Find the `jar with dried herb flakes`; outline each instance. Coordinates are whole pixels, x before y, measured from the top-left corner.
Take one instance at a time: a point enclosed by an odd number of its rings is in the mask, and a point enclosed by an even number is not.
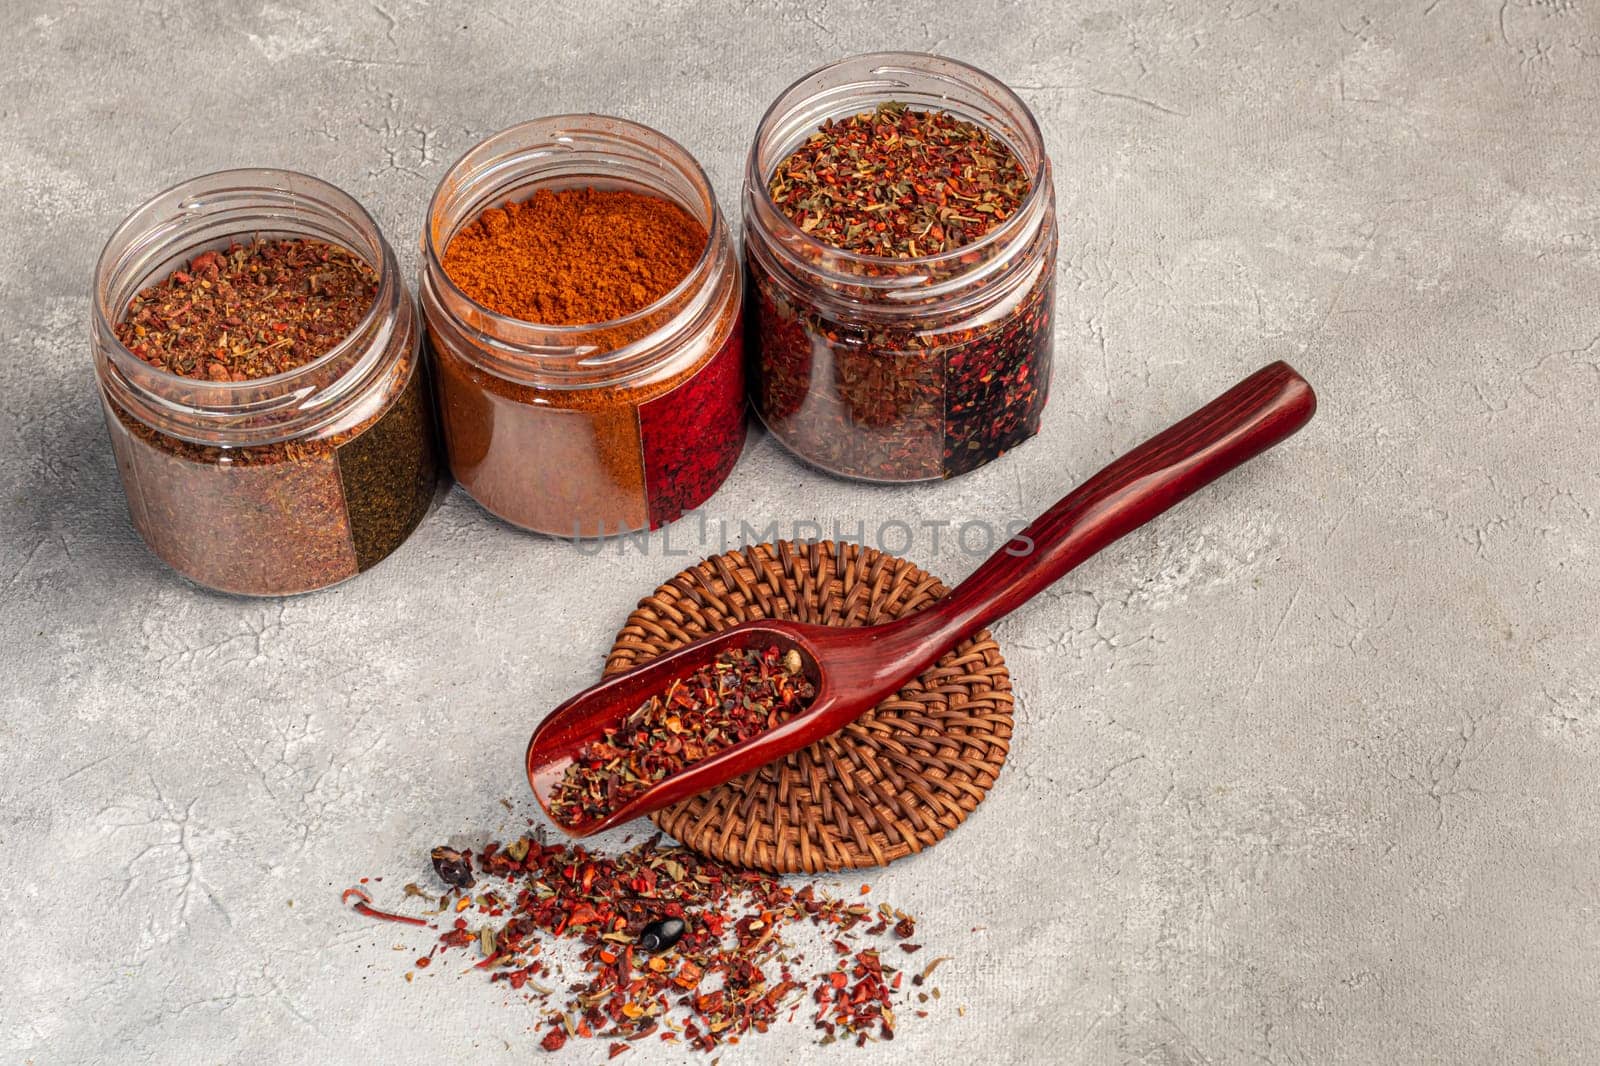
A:
[[[213,589],[245,595],[288,595],[332,585],[376,565],[406,540],[430,507],[440,486],[433,416],[414,305],[391,249],[371,217],[351,198],[324,181],[284,170],[252,169],[215,173],[177,185],[139,208],[114,232],[95,269],[92,346],[109,433],[134,526],[155,554],[185,577]]]
[[[869,481],[906,482],[956,476],[984,465],[1037,433],[1049,390],[1057,232],[1050,165],[1036,121],[1020,98],[992,76],[957,61],[922,54],[884,53],[855,57],[818,70],[787,89],[764,115],[747,161],[743,202],[747,282],[753,341],[751,395],[756,410],[776,438],[797,456],[830,473]]]
[[[704,502],[730,474],[746,434],[739,275],[733,244],[706,175],[688,152],[660,133],[632,122],[592,114],[543,118],[500,132],[466,153],[446,174],[433,199],[424,236],[420,299],[434,355],[445,443],[454,478],[488,511],[524,529],[565,537],[591,537],[659,527]]]

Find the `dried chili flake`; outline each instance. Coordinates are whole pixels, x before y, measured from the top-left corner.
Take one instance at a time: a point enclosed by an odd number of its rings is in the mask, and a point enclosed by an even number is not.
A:
[[[405,924],[426,926],[426,920],[379,910],[371,906],[371,897],[365,890],[358,887],[353,887],[345,890],[341,897],[341,902],[347,903],[353,898],[357,899],[351,909],[368,917]]]

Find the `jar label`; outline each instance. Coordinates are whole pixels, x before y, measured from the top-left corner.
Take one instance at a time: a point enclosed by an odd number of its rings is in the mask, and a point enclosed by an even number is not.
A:
[[[673,521],[709,498],[728,476],[741,453],[745,438],[745,395],[742,327],[737,320],[726,343],[703,367],[672,390],[642,404],[638,410],[650,525],[652,529]]]

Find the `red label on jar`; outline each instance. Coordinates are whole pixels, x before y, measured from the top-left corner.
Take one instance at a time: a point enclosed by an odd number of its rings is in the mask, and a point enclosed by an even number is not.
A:
[[[741,452],[745,437],[745,396],[742,330],[737,321],[730,337],[706,365],[674,389],[641,405],[638,412],[650,525],[653,529],[675,520],[710,497],[731,472]]]

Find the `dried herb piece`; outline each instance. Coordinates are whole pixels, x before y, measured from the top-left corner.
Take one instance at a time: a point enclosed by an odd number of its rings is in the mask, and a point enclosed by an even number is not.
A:
[[[575,827],[604,817],[663,780],[727,748],[768,731],[802,710],[814,695],[813,686],[804,678],[798,656],[791,660],[776,644],[763,648],[727,650],[662,693],[646,700],[617,726],[606,729],[602,738],[588,743],[578,753],[551,794],[548,810],[559,824]]]

